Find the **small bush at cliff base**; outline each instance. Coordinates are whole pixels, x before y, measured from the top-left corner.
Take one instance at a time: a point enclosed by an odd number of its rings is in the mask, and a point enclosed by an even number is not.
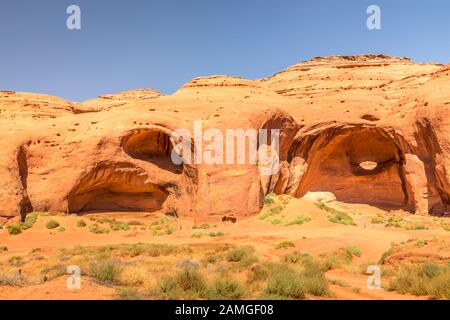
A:
[[[77,223],[77,227],[86,227],[87,224],[86,223],[84,220],[78,220]]]
[[[21,233],[22,231],[21,226],[18,224],[12,224],[14,225],[10,225],[6,228],[8,229],[8,233],[11,235],[16,235]]]
[[[49,229],[54,229],[60,226],[59,222],[58,222],[54,220],[49,220],[46,224],[46,228]]]

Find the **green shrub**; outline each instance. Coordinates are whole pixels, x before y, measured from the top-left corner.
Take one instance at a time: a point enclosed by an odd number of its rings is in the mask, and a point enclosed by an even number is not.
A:
[[[9,264],[12,266],[21,266],[23,263],[23,261],[21,257],[19,256],[11,256],[8,260]]]
[[[298,263],[302,263],[306,260],[308,259],[312,259],[312,257],[307,253],[292,252],[292,253],[285,254],[283,257],[283,261],[286,263],[296,264]]]
[[[110,231],[110,229],[109,228],[101,227],[97,226],[99,225],[93,224],[89,229],[89,231],[96,234],[100,234],[109,233]]]
[[[143,225],[143,223],[139,221],[133,220],[131,222],[130,220],[127,224],[131,226],[132,225],[136,226],[137,225]]]
[[[121,231],[119,230],[125,231],[129,230],[129,225],[123,222],[117,221],[115,221],[110,224],[111,229],[115,231]]]
[[[384,219],[382,217],[376,216],[377,217],[372,217],[371,222],[373,224],[380,224],[384,223]]]
[[[420,296],[430,296],[438,299],[443,298],[450,299],[450,266],[440,266],[434,263],[426,263],[419,266],[412,266],[404,267],[398,270],[390,281],[388,289],[404,294],[408,293]]]
[[[347,214],[343,212],[336,212],[336,213],[329,217],[328,219],[330,222],[337,223],[345,225],[356,225],[351,217]]]
[[[274,200],[275,194],[271,193],[269,194],[267,194],[264,198],[264,204],[270,204],[274,203]]]
[[[276,225],[280,224],[282,221],[281,219],[277,218],[273,219],[273,221],[272,219],[271,224]]]
[[[269,209],[269,213],[272,215],[276,215],[281,213],[284,208],[282,205],[278,205]]]
[[[236,281],[232,279],[224,278],[226,279],[219,279],[215,280],[211,287],[208,291],[208,298],[218,300],[235,300],[240,299],[244,296],[245,292],[242,286]]]
[[[86,227],[86,225],[87,225],[85,221],[81,219],[82,220],[78,220],[77,223],[77,227]]]
[[[230,250],[227,254],[226,257],[227,261],[232,262],[238,262],[242,260],[253,252],[253,250],[251,247],[243,246],[238,248]]]
[[[252,283],[266,280],[268,278],[269,274],[267,268],[260,264],[257,264],[252,267],[247,275],[247,281],[248,283]]]
[[[361,256],[361,252],[359,248],[355,246],[349,246],[346,248],[348,255],[353,256],[361,257],[359,256]]]
[[[347,225],[356,225],[353,220],[351,216],[350,216],[346,213],[342,211],[337,210],[328,206],[324,203],[320,201],[321,202],[316,202],[315,204],[319,209],[324,210],[332,214],[332,215],[327,218],[330,222],[342,224]]]
[[[199,231],[195,231],[197,232],[193,232],[191,235],[192,238],[199,238],[203,236],[203,233]]]
[[[30,214],[29,212],[25,218],[24,222],[21,223],[21,227],[23,231],[24,230],[31,228],[34,225],[37,220],[39,213],[35,212],[31,212]]]
[[[175,275],[170,275],[162,277],[153,291],[153,294],[159,295],[160,298],[173,300],[182,299],[191,299],[205,297],[207,287],[205,278],[199,271],[193,268],[184,268],[176,273]]]
[[[265,295],[292,299],[304,299],[305,297],[306,289],[298,274],[292,269],[286,268],[282,273],[274,272],[270,273],[265,290]]]
[[[49,220],[46,224],[46,228],[49,229],[54,229],[60,226],[59,222],[55,220]]]
[[[9,234],[12,235],[16,235],[21,233],[22,231],[21,226],[18,224],[12,224],[7,227],[8,231]]]
[[[311,221],[311,218],[307,216],[303,215],[299,215],[293,220],[286,223],[285,226],[296,225],[302,225],[303,223]]]
[[[274,247],[277,249],[296,248],[295,247],[295,243],[291,241],[283,241],[279,243]]]
[[[90,272],[93,277],[98,281],[102,283],[116,283],[120,274],[122,269],[117,261],[113,260],[106,260],[102,261],[93,262],[90,267]]]

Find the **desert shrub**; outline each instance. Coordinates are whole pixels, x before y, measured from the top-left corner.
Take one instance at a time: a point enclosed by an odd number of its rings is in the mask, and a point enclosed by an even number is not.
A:
[[[249,283],[253,283],[263,281],[267,279],[269,275],[269,273],[266,267],[260,264],[255,264],[249,271],[247,274],[247,282]]]
[[[116,283],[120,274],[122,269],[118,262],[114,260],[105,260],[103,261],[98,261],[91,263],[90,268],[90,272],[93,277],[98,281],[102,283]]]
[[[305,297],[306,289],[303,282],[297,272],[287,267],[281,272],[270,272],[269,276],[265,290],[265,295],[273,297],[278,297],[290,299],[304,299]]]
[[[395,216],[390,216],[387,221],[387,225],[385,226],[392,227],[398,227],[398,228],[402,227],[403,219],[401,217]]]
[[[123,222],[117,221],[115,221],[110,224],[111,229],[115,231],[121,231],[119,230],[125,231],[129,230],[129,225]]]
[[[143,225],[143,223],[139,221],[133,220],[131,222],[130,220],[127,224],[131,226],[133,225],[134,226],[139,225]]]
[[[216,263],[219,259],[220,261],[221,257],[217,255],[209,255],[205,256],[202,260],[202,262],[207,263],[205,264],[212,263]]]
[[[209,235],[211,237],[219,237],[224,236],[224,233],[222,232],[210,232]]]
[[[0,248],[0,252],[3,252],[8,251],[8,247],[5,245],[1,245]]]
[[[349,246],[346,248],[347,252],[348,255],[360,257],[361,256],[361,252],[359,248],[355,246]]]
[[[206,282],[203,275],[197,270],[193,268],[184,268],[176,274],[175,279],[177,285],[181,290],[186,291],[203,292],[206,287]]]
[[[307,253],[291,252],[293,253],[288,253],[283,256],[283,260],[285,263],[289,263],[293,264],[302,263],[306,260],[308,259],[312,259],[312,257]]]
[[[222,279],[216,279],[213,283],[207,294],[208,299],[221,300],[235,300],[240,299],[244,296],[245,292],[244,288],[240,284],[240,283],[235,280],[227,278]]]
[[[269,214],[274,215],[280,214],[284,208],[282,205],[278,205],[269,209]]]
[[[142,296],[141,295],[138,291],[137,289],[129,287],[125,288],[118,288],[116,291],[116,293],[114,299],[117,300],[142,300]]]
[[[407,293],[413,294],[419,296],[430,296],[436,298],[443,298],[450,299],[450,270],[449,266],[440,266],[434,263],[426,263],[419,266],[407,266],[399,269],[391,280],[388,289],[404,294]]]
[[[56,230],[59,232],[64,232],[66,229],[64,227],[60,227]]]
[[[62,264],[58,264],[56,265],[44,268],[41,270],[41,274],[45,275],[48,282],[59,277],[66,275],[66,267]]]
[[[49,229],[54,229],[60,226],[59,222],[55,220],[49,220],[46,224],[46,228]]]
[[[30,214],[29,212],[25,218],[24,222],[21,223],[21,227],[23,231],[24,230],[31,228],[34,225],[37,220],[39,213],[35,212],[31,212]]]
[[[18,224],[12,224],[7,227],[8,231],[9,234],[12,235],[16,235],[21,233],[22,231],[21,226]]]
[[[439,299],[450,299],[450,272],[441,273],[441,274],[431,280],[431,285],[429,290],[429,294],[433,297]]]
[[[283,241],[279,243],[274,247],[277,249],[296,248],[295,247],[295,243],[291,241]]]
[[[169,300],[187,298],[191,299],[203,297],[206,295],[206,281],[204,277],[197,269],[191,268],[186,268],[179,271],[174,275],[168,275],[161,278],[158,282],[157,286],[152,291],[152,295],[156,295],[163,299],[171,299]]]
[[[276,225],[281,224],[282,222],[282,220],[278,218],[276,218],[272,220],[271,223],[271,224]]]
[[[246,257],[252,254],[253,254],[254,250],[252,247],[248,246],[241,246],[241,247],[228,251],[227,255],[226,256],[227,261],[232,262],[238,262],[242,260]]]
[[[89,228],[89,231],[96,234],[100,234],[109,233],[110,231],[110,229],[105,227],[101,227],[95,224]]]
[[[27,284],[28,282],[21,273],[18,272],[14,273],[5,273],[2,271],[0,271],[0,285],[13,286],[21,286]]]
[[[197,232],[193,232],[191,235],[192,238],[199,238],[203,236],[203,233],[199,231],[195,231]]]
[[[328,218],[329,221],[335,223],[337,223],[345,225],[356,225],[351,217],[347,214],[346,213],[337,211],[338,212],[336,212]]]
[[[299,215],[293,220],[286,223],[285,226],[296,225],[302,225],[303,223],[311,221],[311,218],[307,216],[303,215]]]
[[[267,194],[264,198],[264,204],[270,204],[274,203],[274,200],[275,194],[271,193],[269,194]]]
[[[264,220],[270,216],[268,214],[264,212],[265,213],[261,213],[258,217],[260,220]]]
[[[380,224],[384,223],[384,219],[382,217],[376,216],[377,217],[372,217],[371,222],[373,224]]]
[[[76,227],[86,227],[86,225],[87,225],[85,221],[81,219],[82,220],[78,220],[76,225],[78,226]]]
[[[315,203],[316,207],[317,207],[322,210],[324,210],[332,214],[327,218],[330,222],[342,224],[347,225],[356,225],[352,217],[345,212],[338,210],[328,206],[324,203],[320,201]]]
[[[8,259],[8,263],[12,266],[21,266],[23,263],[23,261],[21,257],[17,256],[12,256]]]

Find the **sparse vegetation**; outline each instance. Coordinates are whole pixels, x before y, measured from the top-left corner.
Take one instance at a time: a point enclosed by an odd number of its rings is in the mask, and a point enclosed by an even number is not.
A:
[[[283,241],[279,243],[275,246],[276,249],[280,249],[295,248],[295,243],[291,241]]]
[[[441,298],[450,299],[450,266],[442,266],[432,262],[426,263],[419,266],[405,266],[398,270],[392,280],[390,281],[388,289],[404,294],[407,293],[413,294],[419,296],[430,296],[439,299]]]
[[[220,237],[224,236],[224,233],[219,231],[220,232],[210,232],[209,235],[211,237]]]
[[[8,233],[11,235],[16,235],[22,233],[22,230],[20,225],[18,224],[12,224],[7,227]]]
[[[76,226],[77,224],[77,227],[83,228],[81,227],[86,227],[86,225],[87,225],[85,221],[81,219],[82,220],[78,220]]]
[[[221,300],[235,300],[240,299],[244,296],[245,292],[244,288],[242,287],[240,283],[235,280],[228,278],[222,279],[216,279],[207,293],[208,299]]]
[[[121,271],[121,267],[117,261],[113,260],[106,260],[102,261],[97,261],[92,263],[90,267],[90,274],[98,281],[102,283],[116,283],[118,279],[119,275]]]
[[[109,233],[111,231],[110,229],[105,227],[101,227],[96,224],[93,224],[89,229],[90,232],[97,234],[102,234]]]
[[[288,221],[286,224],[285,222],[285,226],[296,225],[302,225],[303,223],[311,221],[311,218],[307,216],[303,215],[298,215],[294,220]]]
[[[203,232],[197,231],[195,233],[194,231],[191,235],[192,238],[199,238],[203,236],[204,234]]]
[[[351,216],[345,212],[338,210],[328,206],[324,203],[320,201],[321,202],[316,202],[315,205],[320,209],[328,212],[332,214],[328,217],[328,221],[335,223],[346,225],[356,225]]]
[[[0,252],[4,252],[8,251],[8,247],[5,245],[0,245]]]
[[[60,226],[59,222],[55,220],[49,220],[46,224],[46,228],[49,229],[54,229]]]

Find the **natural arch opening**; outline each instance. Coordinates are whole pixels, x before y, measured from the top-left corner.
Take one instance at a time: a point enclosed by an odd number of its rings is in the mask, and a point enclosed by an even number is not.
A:
[[[310,147],[307,157],[308,166],[296,194],[301,197],[309,191],[316,191],[331,192],[336,196],[337,200],[350,203],[364,203],[387,209],[404,208],[407,203],[408,198],[403,170],[403,157],[400,150],[392,139],[386,134],[380,130],[371,128],[354,128],[350,129],[324,131],[315,140]]]
[[[171,156],[173,145],[168,132],[164,132],[157,129],[139,129],[133,131],[124,137],[122,141],[122,148],[130,157],[152,163],[160,168],[177,174],[181,174],[183,170],[183,166],[174,164],[171,158]]]
[[[143,170],[128,163],[118,163],[104,162],[98,164],[83,177],[68,196],[68,208],[69,212],[101,211],[138,211],[151,212],[161,209],[168,196],[168,193],[163,186],[156,185],[148,182],[148,177]]]

